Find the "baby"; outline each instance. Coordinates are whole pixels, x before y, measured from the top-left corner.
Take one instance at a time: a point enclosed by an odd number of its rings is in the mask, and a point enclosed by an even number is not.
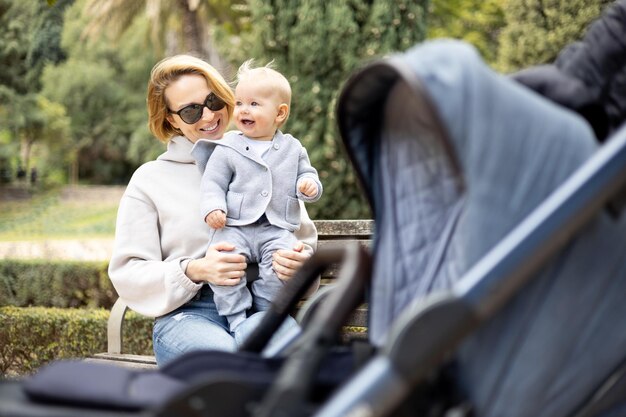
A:
[[[236,246],[236,252],[244,255],[249,262],[259,262],[259,278],[252,283],[250,295],[244,278],[237,286],[223,286],[211,285],[219,314],[227,317],[231,332],[238,336],[237,329],[247,318],[247,311],[253,304],[258,311],[266,311],[283,284],[272,268],[272,254],[279,249],[292,249],[297,242],[293,232],[300,227],[300,201],[315,202],[321,197],[322,187],[315,168],[311,166],[306,150],[297,139],[279,130],[290,114],[291,89],[287,78],[269,66],[254,68],[250,59],[238,70],[235,97],[234,119],[239,131],[228,132],[221,140],[212,141],[202,140],[199,148],[210,154],[203,174],[201,186],[201,209],[205,222],[215,230],[211,242],[226,241]],[[193,151],[201,166],[203,157],[198,157],[199,149]]]

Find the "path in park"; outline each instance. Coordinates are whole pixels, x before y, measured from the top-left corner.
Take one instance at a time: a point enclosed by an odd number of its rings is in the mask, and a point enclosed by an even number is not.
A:
[[[88,261],[106,261],[110,259],[113,245],[113,239],[69,239],[64,240],[22,241],[10,241],[0,242],[0,259],[54,259]],[[69,200],[76,199],[101,201],[105,199],[116,202],[120,200],[124,187],[113,186],[109,187],[103,186],[80,186],[76,187],[68,187],[63,190],[62,198]],[[10,198],[9,194],[3,194],[2,198]]]
[[[48,240],[32,242],[28,241],[16,241],[0,242],[0,259],[49,259],[68,260],[91,261],[104,261],[109,259],[112,251],[113,243],[113,239],[90,239],[86,240],[76,239],[70,240]]]

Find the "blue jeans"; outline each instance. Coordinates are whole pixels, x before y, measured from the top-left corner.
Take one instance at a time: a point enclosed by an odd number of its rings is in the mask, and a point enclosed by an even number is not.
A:
[[[209,285],[204,285],[194,298],[184,305],[170,313],[156,319],[153,328],[153,345],[157,364],[161,366],[187,352],[198,350],[236,351],[238,347],[252,332],[260,322],[264,312],[255,313],[243,322],[237,329],[235,334],[230,334],[228,323],[225,317],[218,314],[213,298],[213,292]],[[270,345],[277,342],[281,337],[297,324],[293,318],[289,317],[288,319],[270,341]]]
[[[264,214],[254,223],[242,226],[227,226],[214,232],[210,244],[222,241],[228,242],[238,248],[231,253],[241,254],[250,262],[258,263],[258,276],[248,277],[255,279],[249,286],[245,279],[235,286],[219,286],[210,284],[214,292],[214,299],[218,309],[222,315],[227,317],[231,330],[235,330],[246,318],[246,312],[253,304],[257,311],[267,310],[271,302],[286,284],[277,277],[272,265],[273,261],[272,255],[279,249],[291,250],[297,241],[294,233],[271,224]]]

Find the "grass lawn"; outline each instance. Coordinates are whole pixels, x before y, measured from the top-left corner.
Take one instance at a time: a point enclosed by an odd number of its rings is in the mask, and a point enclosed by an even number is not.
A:
[[[118,187],[95,187],[79,186],[38,192],[27,198],[0,198],[0,241],[56,239],[65,239],[112,238],[114,234],[116,213],[122,188]]]

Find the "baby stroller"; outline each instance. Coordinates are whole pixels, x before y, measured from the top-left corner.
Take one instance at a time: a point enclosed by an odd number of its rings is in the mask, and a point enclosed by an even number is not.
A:
[[[348,82],[339,101],[338,114],[342,138],[375,213],[376,227],[371,278],[366,255],[354,249],[339,288],[317,306],[302,335],[285,350],[286,359],[277,364],[273,377],[255,384],[246,374],[222,369],[173,391],[159,407],[112,412],[84,408],[82,415],[234,416],[234,409],[250,416],[382,416],[386,415],[565,416],[583,417],[625,415],[623,365],[626,335],[617,323],[626,313],[622,296],[626,291],[626,219],[605,209],[626,177],[626,130],[622,129],[599,150],[589,126],[580,118],[488,69],[472,48],[458,42],[440,41],[421,44],[407,53],[371,64]],[[331,344],[346,310],[359,304],[363,283],[369,283],[369,339],[379,352],[356,374],[341,373],[338,390],[330,397],[316,394],[321,375],[311,370],[332,360]],[[46,415],[51,406],[23,398],[31,407],[30,414],[6,413],[1,415]],[[270,314],[258,334],[272,328],[270,321],[278,321],[288,306],[278,303],[277,314]],[[312,275],[325,264],[320,253],[305,268]],[[162,371],[156,374],[163,386],[173,379]],[[332,296],[354,290],[348,298]],[[7,391],[0,385],[0,402]]]
[[[599,151],[589,126],[579,118],[489,70],[473,49],[454,41],[439,41],[421,45],[405,54],[371,65],[348,82],[340,98],[338,118],[342,137],[373,205],[377,228],[370,305],[370,339],[381,353],[319,410],[316,416],[368,415],[372,416],[395,415],[404,403],[429,402],[429,392],[420,392],[419,387],[437,384],[436,378],[443,368],[454,381],[455,415],[496,416],[569,416],[626,415],[624,367],[626,334],[616,322],[626,311],[620,296],[626,287],[626,224],[610,198],[626,180],[626,128],[622,128]]]

